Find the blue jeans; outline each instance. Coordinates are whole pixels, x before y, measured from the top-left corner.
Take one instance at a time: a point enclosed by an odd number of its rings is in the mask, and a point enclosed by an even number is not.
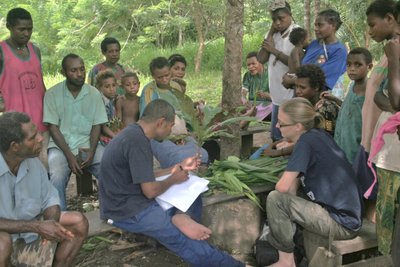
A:
[[[48,162],[49,166],[50,180],[54,186],[58,191],[60,199],[60,207],[61,211],[65,211],[67,209],[66,200],[66,196],[65,191],[70,178],[71,173],[71,169],[69,167],[68,162],[63,152],[58,148],[49,148],[48,151]],[[104,147],[98,143],[96,150],[92,163],[86,170],[87,170],[93,175],[97,178],[99,174],[100,166],[100,162],[104,151]]]
[[[282,137],[280,130],[277,128],[276,127],[277,121],[278,123],[278,118],[279,106],[273,104],[272,112],[271,117],[271,138],[274,142],[279,140],[283,138]]]
[[[203,148],[199,147],[196,142],[192,137],[187,137],[185,140],[186,143],[183,145],[177,145],[169,140],[165,140],[161,142],[155,140],[151,140],[151,145],[154,157],[159,161],[161,168],[168,168],[176,164],[181,162],[185,159],[196,155],[196,153],[200,153],[201,157],[201,163],[208,164],[208,155],[207,151]]]
[[[119,221],[114,221],[113,225],[126,231],[136,233],[140,233],[152,237],[192,266],[199,267],[228,267],[245,266],[244,263],[238,261],[226,253],[221,251],[204,241],[190,239],[185,235],[171,222],[171,218],[175,213],[175,209],[164,211],[155,200],[151,205],[133,217]],[[193,219],[197,220],[201,214],[201,201],[196,200],[187,213],[190,214],[196,214]]]
[[[255,151],[249,158],[251,160],[257,159],[261,157],[260,156],[264,153],[263,152],[269,145],[270,144],[266,144],[264,145]]]

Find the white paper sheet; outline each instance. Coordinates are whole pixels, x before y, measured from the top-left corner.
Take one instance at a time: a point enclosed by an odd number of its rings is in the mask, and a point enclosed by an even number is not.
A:
[[[175,207],[183,212],[186,212],[200,194],[208,190],[207,184],[208,186],[209,181],[203,178],[201,178],[190,173],[188,180],[182,183],[173,185],[166,191],[162,194],[157,197],[156,196],[156,200],[164,210],[171,209],[169,208]],[[162,176],[156,178],[157,181],[161,181],[165,179],[171,175],[169,173],[168,175]]]

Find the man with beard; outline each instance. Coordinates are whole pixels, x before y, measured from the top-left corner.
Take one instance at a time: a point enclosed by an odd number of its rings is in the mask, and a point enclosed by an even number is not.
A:
[[[100,92],[95,88],[85,83],[85,68],[83,60],[77,55],[73,54],[68,54],[62,61],[62,73],[66,78],[66,80],[52,87],[46,92],[44,102],[44,122],[48,124],[50,135],[51,137],[48,148],[48,156],[50,176],[50,180],[59,192],[61,204],[61,210],[66,210],[66,203],[65,190],[68,183],[71,171],[76,174],[82,174],[82,170],[86,168],[93,176],[98,177],[100,161],[103,153],[103,147],[98,145],[101,127],[101,124],[108,122],[105,109]]]

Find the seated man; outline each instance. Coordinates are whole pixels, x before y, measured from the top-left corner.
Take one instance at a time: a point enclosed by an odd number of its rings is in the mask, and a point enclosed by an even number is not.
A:
[[[42,266],[72,266],[73,261],[87,235],[88,229],[87,219],[79,212],[60,212],[59,203],[59,197],[57,191],[49,181],[47,171],[37,157],[41,151],[43,138],[27,114],[16,112],[7,112],[0,116],[0,245],[0,266]]]
[[[107,146],[101,162],[99,183],[100,187],[100,209],[101,217],[113,225],[129,232],[140,233],[154,238],[173,252],[182,258],[192,266],[220,266],[225,267],[245,266],[241,262],[209,245],[205,240],[210,236],[211,232],[208,228],[198,223],[201,216],[201,196],[197,199],[187,213],[178,213],[175,208],[164,211],[154,199],[173,185],[184,182],[188,179],[188,172],[197,168],[200,163],[197,157],[188,158],[182,162],[168,169],[160,170],[157,176],[172,173],[169,177],[162,181],[156,181],[153,169],[153,157],[150,140],[162,140],[168,136],[174,123],[175,112],[172,106],[162,99],[153,101],[147,105],[138,123],[130,125],[120,132]]]
[[[105,58],[105,61],[94,66],[92,70],[89,72],[88,79],[88,83],[93,86],[97,87],[96,84],[96,77],[99,72],[108,69],[112,71],[115,76],[117,80],[117,91],[118,95],[124,95],[124,89],[122,88],[121,79],[125,71],[124,67],[120,64],[118,62],[120,58],[120,53],[121,45],[117,39],[110,37],[106,37],[101,43],[101,51]]]
[[[105,107],[100,92],[95,88],[85,83],[85,68],[83,60],[78,56],[74,54],[68,54],[62,61],[62,72],[66,80],[52,87],[46,92],[44,102],[44,122],[48,124],[51,137],[48,149],[48,156],[50,179],[53,184],[59,192],[61,204],[61,210],[67,210],[65,191],[71,174],[71,171],[77,175],[82,174],[82,170],[85,168],[96,177],[98,177],[99,166],[104,147],[98,144],[102,124],[108,122]],[[81,156],[77,159],[78,151]]]

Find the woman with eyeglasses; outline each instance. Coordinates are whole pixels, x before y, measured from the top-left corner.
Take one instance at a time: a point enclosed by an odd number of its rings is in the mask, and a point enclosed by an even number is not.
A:
[[[294,98],[281,105],[279,109],[277,126],[285,139],[295,144],[294,149],[284,173],[276,185],[275,190],[268,195],[266,207],[270,231],[267,237],[268,242],[279,251],[279,261],[271,266],[295,266],[293,253],[294,247],[293,237],[298,225],[311,232],[327,237],[326,241],[339,240],[354,238],[361,227],[362,199],[352,166],[348,162],[344,153],[338,146],[330,134],[320,128],[324,120],[309,101],[303,98]],[[308,197],[304,198],[295,196],[299,188]]]

